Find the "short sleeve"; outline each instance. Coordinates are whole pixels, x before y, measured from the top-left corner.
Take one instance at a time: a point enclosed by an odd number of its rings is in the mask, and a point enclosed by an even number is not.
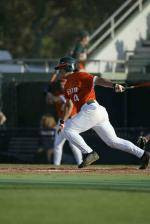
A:
[[[88,89],[91,89],[94,85],[93,84],[94,80],[94,76],[90,74],[87,74],[85,77],[85,82]]]

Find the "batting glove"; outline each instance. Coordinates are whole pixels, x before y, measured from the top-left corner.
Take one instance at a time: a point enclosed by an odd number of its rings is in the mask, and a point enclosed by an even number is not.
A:
[[[63,130],[64,126],[64,120],[61,119],[59,122],[59,127],[57,132],[58,134]]]

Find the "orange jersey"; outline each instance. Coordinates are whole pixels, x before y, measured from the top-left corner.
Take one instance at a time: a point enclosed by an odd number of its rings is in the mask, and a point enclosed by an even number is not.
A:
[[[60,79],[62,80],[58,80],[57,82],[53,82],[51,86],[52,89],[52,93],[55,97],[56,96],[60,97],[60,100],[59,100],[54,103],[56,111],[58,117],[61,118],[63,117],[65,105],[66,101],[64,96],[63,94],[63,90],[65,83],[68,80],[64,79]],[[72,113],[71,111],[70,117],[71,117],[76,114],[76,109],[73,105]]]
[[[91,75],[91,74],[84,72],[74,72],[67,77],[67,81],[65,85],[64,90],[65,98],[67,99],[71,99],[77,111],[78,112],[79,112],[82,106],[87,102],[92,99],[96,100],[95,94],[93,82],[94,76]]]

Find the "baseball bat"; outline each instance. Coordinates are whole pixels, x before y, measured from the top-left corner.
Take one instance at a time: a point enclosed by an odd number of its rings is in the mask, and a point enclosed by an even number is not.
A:
[[[146,83],[135,84],[137,85],[129,86],[125,87],[125,90],[137,88],[148,87],[150,87],[150,82],[144,82]]]

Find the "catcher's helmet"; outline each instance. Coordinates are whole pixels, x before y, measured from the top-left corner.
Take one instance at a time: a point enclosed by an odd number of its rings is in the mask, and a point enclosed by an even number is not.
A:
[[[75,69],[76,65],[76,59],[73,58],[69,56],[64,56],[66,57],[61,58],[58,65],[55,67],[56,70],[63,69],[67,72],[70,72],[75,71],[76,67]]]

